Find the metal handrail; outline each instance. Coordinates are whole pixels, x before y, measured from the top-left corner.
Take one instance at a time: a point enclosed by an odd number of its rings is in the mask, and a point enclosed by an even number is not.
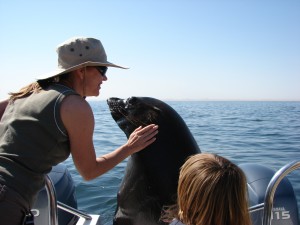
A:
[[[270,225],[271,223],[271,217],[274,199],[274,195],[277,188],[277,187],[283,178],[289,174],[291,172],[299,168],[300,168],[300,161],[294,161],[284,166],[279,170],[275,173],[268,185],[265,196],[264,204],[263,219],[263,225]]]
[[[248,208],[249,212],[251,213],[264,209],[264,203],[259,203],[261,204],[257,204]]]
[[[89,215],[71,207],[60,202],[56,200],[56,194],[53,183],[48,175],[46,175],[45,178],[45,187],[49,201],[48,203],[49,213],[49,225],[58,225],[58,213],[57,209],[59,208],[76,216],[85,218],[87,220],[92,220],[92,217]]]
[[[82,217],[86,219],[87,220],[92,220],[92,217],[91,216],[76,209],[65,204],[58,201],[57,202],[57,206],[58,208],[70,213],[79,217]]]
[[[45,181],[46,185],[45,186],[47,193],[49,201],[48,203],[49,213],[49,225],[58,225],[58,215],[57,210],[56,197],[56,193],[52,182],[49,176],[47,174],[45,177]]]

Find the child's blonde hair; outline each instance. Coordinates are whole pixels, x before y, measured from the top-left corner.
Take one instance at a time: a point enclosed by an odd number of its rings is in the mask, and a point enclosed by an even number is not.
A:
[[[241,169],[233,163],[222,157],[214,154],[202,153],[191,156],[182,167],[180,171],[178,190],[178,218],[187,225],[250,225],[251,221],[248,209],[247,187],[245,175]]]

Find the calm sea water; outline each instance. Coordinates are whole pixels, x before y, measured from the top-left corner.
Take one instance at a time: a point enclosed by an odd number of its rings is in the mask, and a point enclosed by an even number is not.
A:
[[[171,101],[167,103],[175,109],[182,117],[191,131],[200,147],[202,152],[208,152],[215,153],[228,158],[237,164],[249,162],[265,165],[275,170],[277,170],[288,163],[294,160],[300,160],[300,102],[195,102],[183,102]],[[75,169],[71,158],[65,162],[75,182],[79,209],[91,213],[100,214],[104,223],[108,225],[112,224],[112,219],[116,205],[116,199],[118,188],[123,176],[127,160],[124,161],[107,173],[92,181],[86,182],[82,179]],[[98,155],[107,153],[115,149],[126,142],[125,134],[121,131],[111,116],[107,105],[105,101],[89,102],[94,110],[96,126],[95,124],[94,144]],[[296,170],[288,176],[294,188],[300,209],[300,170]]]

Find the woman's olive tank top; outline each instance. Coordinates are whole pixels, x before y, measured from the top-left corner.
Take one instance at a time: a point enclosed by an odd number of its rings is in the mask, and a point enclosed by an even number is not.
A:
[[[63,85],[55,84],[44,90],[38,93],[34,93],[25,98],[18,99],[8,105],[0,122],[0,183],[12,188],[23,196],[30,206],[34,203],[35,197],[38,192],[44,185],[44,175],[48,173],[53,166],[67,159],[70,154],[69,140],[68,135],[60,117],[60,110],[61,104],[64,98],[69,95],[79,95],[73,90]]]

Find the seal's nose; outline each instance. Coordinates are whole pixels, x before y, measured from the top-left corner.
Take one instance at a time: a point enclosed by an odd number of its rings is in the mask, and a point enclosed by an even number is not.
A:
[[[124,99],[122,99],[115,97],[111,97],[107,99],[107,103],[110,109],[117,107],[122,107],[126,104],[125,103]]]

